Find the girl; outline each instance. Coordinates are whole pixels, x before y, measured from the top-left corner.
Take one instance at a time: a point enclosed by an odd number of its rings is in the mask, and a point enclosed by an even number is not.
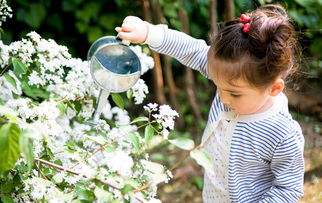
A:
[[[284,8],[279,5],[266,5],[227,23],[220,31],[211,37],[211,46],[207,46],[205,41],[195,39],[183,33],[169,29],[164,25],[152,25],[136,17],[128,17],[124,19],[122,26],[116,28],[120,38],[130,40],[134,43],[146,43],[154,51],[172,56],[185,65],[199,71],[206,77],[212,80],[217,88],[217,93],[213,101],[209,115],[208,123],[202,138],[202,145],[211,157],[215,165],[214,171],[205,171],[203,197],[204,202],[297,202],[303,194],[303,184],[304,166],[303,151],[304,141],[300,126],[292,118],[289,112],[287,99],[283,92],[285,81],[296,69],[299,65],[296,57],[297,43],[294,30]]]

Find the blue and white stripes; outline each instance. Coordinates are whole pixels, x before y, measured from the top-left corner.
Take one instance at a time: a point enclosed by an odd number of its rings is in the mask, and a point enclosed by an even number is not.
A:
[[[232,133],[229,152],[228,175],[228,181],[229,195],[231,202],[270,202],[274,203],[279,202],[297,202],[303,194],[304,159],[303,157],[304,139],[300,127],[296,121],[294,121],[288,111],[287,103],[287,99],[283,93],[278,96],[278,102],[267,112],[254,115],[240,115],[236,120]],[[172,56],[185,65],[201,72],[205,77],[209,78],[207,68],[207,54],[210,47],[202,40],[197,40],[183,33],[168,29],[162,25],[163,37],[160,41],[160,46],[150,47],[154,51]],[[222,104],[217,94],[212,104],[209,115],[208,123],[213,123],[217,121],[221,112],[228,112],[231,110]]]

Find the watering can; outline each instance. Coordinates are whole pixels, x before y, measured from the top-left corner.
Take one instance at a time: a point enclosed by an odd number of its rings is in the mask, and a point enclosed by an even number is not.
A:
[[[136,84],[141,74],[141,66],[140,61],[138,57],[129,47],[130,42],[127,40],[122,40],[117,37],[113,36],[105,36],[95,41],[90,47],[87,57],[89,63],[91,76],[100,89],[99,99],[97,103],[93,121],[89,121],[95,125],[99,119],[101,113],[104,106],[106,105],[108,97],[110,93],[118,93],[126,91]]]

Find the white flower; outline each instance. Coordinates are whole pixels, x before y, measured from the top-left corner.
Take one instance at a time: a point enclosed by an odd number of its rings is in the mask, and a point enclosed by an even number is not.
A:
[[[130,46],[131,50],[133,50],[135,52],[139,59],[141,64],[141,75],[142,75],[148,71],[148,70],[153,68],[154,66],[154,62],[153,58],[149,56],[145,53],[142,52],[142,48],[141,47],[137,45],[138,46]]]
[[[150,112],[155,111],[158,109],[158,104],[154,103],[150,103],[144,106],[144,108],[145,110]]]
[[[8,101],[5,106],[6,106],[13,109],[13,110],[17,111],[20,116],[24,119],[35,119],[33,118],[37,115],[36,114],[31,104],[31,99],[27,98],[21,98],[17,99],[12,99],[8,100]]]
[[[5,77],[0,77],[0,99],[5,102],[9,100],[9,99],[13,99],[13,93],[18,94],[16,95],[21,95],[22,93],[21,87],[21,83],[19,79],[17,78],[13,72],[14,71],[9,70],[7,73],[13,78],[16,85],[17,86],[14,86],[10,83],[9,83]]]
[[[163,127],[164,128],[174,129],[174,121],[175,117],[179,117],[179,115],[176,111],[171,109],[169,105],[161,105],[159,108],[159,114],[155,114],[153,115],[157,120],[157,122],[161,124]]]
[[[43,80],[40,76],[39,78],[38,72],[37,72],[33,70],[31,74],[29,75],[28,80],[29,78],[28,84],[31,85],[44,85],[46,84],[45,80]]]
[[[64,178],[65,182],[70,183],[68,184],[73,185],[77,183],[81,178],[81,176],[74,175],[70,175],[68,176],[67,176]]]
[[[163,138],[167,140],[170,133],[165,127],[162,131]]]
[[[151,198],[147,203],[162,203],[161,200],[155,198]]]
[[[108,156],[107,156],[105,161],[110,170],[111,171],[115,171],[119,173],[120,175],[125,176],[130,176],[132,173],[132,168],[134,164],[132,157],[131,157],[123,151],[116,151],[108,154],[110,155]]]
[[[55,120],[60,114],[60,110],[56,107],[58,103],[53,100],[49,100],[51,101],[45,101],[41,103],[40,104],[40,105],[35,107],[34,110],[36,114],[37,115],[39,120]]]
[[[115,124],[118,125],[126,125],[130,124],[130,117],[128,116],[128,112],[125,110],[121,109],[118,107],[113,107],[111,110],[112,113],[115,114],[116,114],[115,119]]]
[[[93,104],[93,100],[86,100],[82,101],[85,103],[82,106],[82,108],[78,115],[78,116],[82,117],[86,119],[90,119],[88,118],[92,117],[94,111]]]
[[[146,94],[148,94],[149,93],[147,85],[146,85],[144,81],[145,80],[139,79],[136,84],[132,87],[133,95],[135,102],[135,104],[141,104],[146,96]]]
[[[12,16],[12,9],[7,5],[7,1],[6,0],[2,0],[0,4],[0,27],[2,24],[2,22],[5,22],[7,17],[11,18]]]
[[[104,132],[108,132],[110,129],[110,127],[105,120],[99,119],[98,124],[95,126],[96,130]]]
[[[26,36],[30,37],[32,41],[36,42],[38,44],[40,42],[41,38],[41,36],[37,33],[34,31],[29,32],[31,33],[26,34]]]

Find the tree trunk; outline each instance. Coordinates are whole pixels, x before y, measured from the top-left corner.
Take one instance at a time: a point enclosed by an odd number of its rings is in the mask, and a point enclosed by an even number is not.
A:
[[[169,94],[171,103],[177,111],[179,111],[179,107],[178,102],[176,97],[177,89],[174,80],[172,72],[172,66],[171,61],[169,56],[163,55],[162,56],[162,61],[164,65],[165,77],[169,90]],[[151,0],[152,5],[151,3],[152,10],[156,17],[155,21],[155,24],[161,24],[163,23],[163,19],[165,18],[159,1],[157,0]]]
[[[225,1],[224,16],[224,20],[227,21],[234,19],[234,0],[225,0],[224,3]]]
[[[176,96],[177,94],[177,88],[175,84],[174,79],[172,72],[172,66],[171,62],[170,57],[165,55],[161,55],[162,62],[164,67],[165,79],[166,82],[168,87],[170,100],[171,104],[178,113],[180,111],[179,106],[179,104]],[[162,19],[165,19],[159,0],[150,0],[153,13],[155,14],[156,18],[154,21],[155,24],[160,24],[164,23]],[[183,121],[184,121],[182,117],[179,117],[178,122],[179,127],[183,126]]]
[[[155,64],[155,66],[153,70],[154,80],[154,87],[156,95],[157,102],[160,104],[165,104],[166,102],[166,100],[164,92],[164,83],[163,79],[162,68],[159,54],[153,51],[151,51]],[[143,17],[145,21],[150,22],[152,23],[151,14],[151,8],[149,0],[142,0],[142,3]]]
[[[186,89],[188,97],[189,102],[191,106],[196,119],[201,120],[202,118],[201,114],[196,97],[194,90],[195,88],[195,84],[192,70],[190,68],[186,68],[185,73],[185,77]],[[183,30],[186,34],[190,34],[189,27],[189,21],[187,13],[183,10],[181,8],[178,12],[179,16],[179,18],[182,24]],[[179,0],[180,4],[183,4],[183,0]]]
[[[217,21],[217,0],[211,0],[209,6],[209,11],[210,23],[210,27],[211,35],[216,34],[218,32]]]

